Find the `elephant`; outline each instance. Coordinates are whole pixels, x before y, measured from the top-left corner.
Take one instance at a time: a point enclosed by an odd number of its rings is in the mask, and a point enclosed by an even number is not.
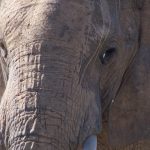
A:
[[[76,150],[80,145],[83,150],[101,150],[102,148],[97,137],[101,136],[104,128],[106,118],[106,128],[108,135],[108,144],[110,148],[120,150],[126,148],[129,150],[134,148],[129,145],[143,141],[150,141],[150,120],[149,116],[150,112],[150,96],[149,92],[150,88],[150,72],[149,68],[150,64],[150,19],[150,0],[45,0],[0,0],[0,45],[1,79],[3,75],[3,80],[0,87],[1,100],[0,105],[0,150],[67,150]],[[137,147],[135,150],[142,149]]]

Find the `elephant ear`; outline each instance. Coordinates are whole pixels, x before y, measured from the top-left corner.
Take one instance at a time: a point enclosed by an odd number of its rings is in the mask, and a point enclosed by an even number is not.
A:
[[[109,114],[109,137],[111,144],[114,147],[126,146],[130,144],[134,144],[138,142],[142,142],[149,141],[150,143],[150,116],[149,118],[150,110],[150,77],[149,79],[150,73],[149,67],[150,65],[150,38],[150,19],[149,21],[150,15],[150,0],[145,0],[142,8],[140,8],[139,13],[141,17],[139,18],[140,22],[139,24],[140,26],[138,42],[138,50],[133,62],[130,65],[124,76],[123,80],[117,95],[114,102],[111,106]],[[126,15],[129,16],[128,19],[129,21],[131,14],[126,13]],[[140,149],[145,149],[141,147]],[[117,148],[120,149],[122,148]]]

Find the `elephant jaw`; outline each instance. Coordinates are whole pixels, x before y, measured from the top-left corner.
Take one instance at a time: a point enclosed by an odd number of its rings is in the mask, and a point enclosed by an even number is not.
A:
[[[83,145],[83,150],[97,150],[97,136],[95,135],[91,135],[91,136],[87,138]]]

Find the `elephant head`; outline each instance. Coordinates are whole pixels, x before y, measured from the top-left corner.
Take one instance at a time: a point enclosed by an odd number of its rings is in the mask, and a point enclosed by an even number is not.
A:
[[[96,149],[96,135],[100,133],[102,126],[102,114],[120,94],[123,89],[122,84],[131,65],[139,49],[140,29],[140,8],[137,1],[103,0],[69,0],[71,1],[63,0],[3,0],[1,3],[0,13],[1,49],[4,70],[7,82],[0,106],[0,132],[1,146],[5,149],[15,149],[22,150],[35,149],[64,150],[75,150],[79,144],[82,144],[84,149],[89,149],[88,145],[92,145]]]

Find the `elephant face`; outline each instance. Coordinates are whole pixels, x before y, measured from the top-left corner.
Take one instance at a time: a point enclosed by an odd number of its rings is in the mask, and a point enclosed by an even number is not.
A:
[[[87,0],[76,1],[72,0],[68,1],[64,0],[41,0],[37,1],[25,0],[4,0],[1,4],[1,8],[0,15],[1,21],[0,25],[2,37],[2,41],[6,47],[1,50],[7,50],[6,56],[4,56],[6,65],[9,69],[9,74],[6,88],[1,102],[0,111],[0,128],[2,143],[6,148],[15,149],[42,149],[43,146],[49,149],[59,149],[63,150],[76,149],[78,145],[83,143],[89,136],[98,134],[101,130],[101,119],[102,113],[111,102],[116,97],[124,76],[137,52],[138,46],[140,21],[139,23],[139,11],[134,2],[125,2],[119,3],[114,0],[91,1]],[[133,7],[135,10],[133,14]]]

